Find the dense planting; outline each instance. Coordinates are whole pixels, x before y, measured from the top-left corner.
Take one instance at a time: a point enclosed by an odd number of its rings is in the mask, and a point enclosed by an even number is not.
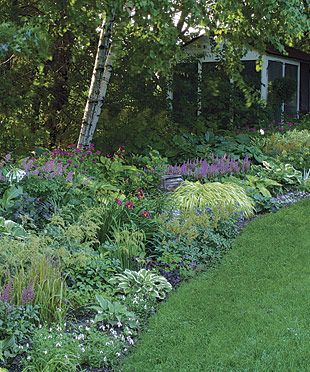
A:
[[[105,154],[91,146],[82,149],[71,145],[64,149],[39,149],[23,157],[7,154],[2,157],[0,169],[0,365],[11,370],[38,371],[70,371],[95,368],[117,370],[119,361],[124,357],[158,306],[181,281],[193,277],[196,272],[207,270],[229,250],[242,226],[257,213],[277,210],[282,206],[309,195],[309,153],[304,146],[310,132],[295,129],[282,132],[216,135],[209,132],[199,146],[191,146],[192,152],[184,154],[191,160],[182,163],[183,159],[165,158],[153,150],[142,155],[128,154],[122,146],[112,154]],[[175,192],[160,191],[161,175],[181,174],[185,180]]]

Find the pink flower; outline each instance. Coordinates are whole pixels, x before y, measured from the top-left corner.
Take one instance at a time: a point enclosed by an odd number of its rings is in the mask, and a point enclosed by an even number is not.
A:
[[[115,201],[118,205],[122,205],[122,200],[118,198],[116,198]]]
[[[143,216],[145,218],[151,218],[151,213],[150,212],[145,210],[146,211],[141,212],[141,216]]]
[[[133,209],[134,207],[134,203],[130,201],[128,201],[125,203],[125,207],[128,209]]]
[[[137,194],[136,194],[138,199],[140,200],[144,198],[144,190],[141,188],[137,190]]]

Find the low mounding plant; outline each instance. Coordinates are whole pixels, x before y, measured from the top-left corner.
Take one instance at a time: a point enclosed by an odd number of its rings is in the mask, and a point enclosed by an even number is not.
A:
[[[20,225],[13,221],[4,219],[4,218],[0,216],[0,236],[3,235],[9,236],[13,237],[17,239],[23,239],[27,237],[28,235],[24,228]]]
[[[173,198],[178,208],[183,211],[195,211],[203,213],[207,208],[211,209],[217,218],[227,218],[231,216],[235,213],[242,213],[247,217],[253,216],[254,210],[254,204],[250,197],[248,197],[242,187],[232,183],[225,183],[225,184],[217,182],[202,184],[199,182],[192,182],[186,181],[173,193]]]
[[[128,310],[127,306],[118,302],[112,302],[106,299],[100,295],[96,295],[96,298],[98,305],[92,307],[98,313],[95,318],[95,323],[104,322],[114,326],[126,324],[129,328],[136,328],[138,323],[137,324],[136,314]]]
[[[124,273],[115,276],[109,281],[113,284],[115,284],[118,286],[118,290],[126,294],[141,293],[150,297],[160,299],[164,299],[168,293],[172,290],[171,284],[162,276],[145,269],[141,269],[140,271],[125,270]]]

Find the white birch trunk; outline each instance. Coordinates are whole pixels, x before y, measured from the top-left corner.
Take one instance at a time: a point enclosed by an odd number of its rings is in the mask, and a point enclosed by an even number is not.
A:
[[[90,144],[91,142],[98,122],[106,95],[108,86],[112,71],[112,56],[111,52],[112,36],[112,31],[115,18],[115,14],[111,14],[103,25],[101,31],[98,45],[96,58],[91,81],[87,102],[85,108],[78,142],[78,146],[82,147]]]

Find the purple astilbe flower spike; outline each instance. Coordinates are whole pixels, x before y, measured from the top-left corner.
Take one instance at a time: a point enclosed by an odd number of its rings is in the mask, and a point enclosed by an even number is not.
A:
[[[13,292],[13,282],[11,279],[8,284],[4,286],[1,292],[0,297],[0,301],[6,302],[9,303],[11,301]]]
[[[72,182],[74,174],[74,173],[75,172],[71,171],[67,174],[66,179],[67,180],[65,181]]]
[[[33,301],[35,297],[35,293],[34,289],[33,284],[34,283],[30,282],[27,287],[23,288],[22,293],[22,305],[25,305]]]

